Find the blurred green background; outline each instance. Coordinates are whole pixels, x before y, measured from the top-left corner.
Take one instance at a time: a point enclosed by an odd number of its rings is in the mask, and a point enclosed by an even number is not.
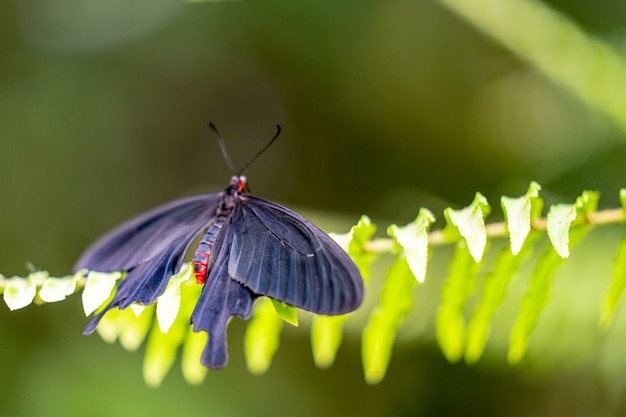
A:
[[[532,179],[541,183],[547,203],[570,202],[585,188],[602,191],[601,207],[617,207],[617,190],[624,185],[625,131],[527,58],[506,49],[495,35],[487,33],[441,1],[246,1],[190,3],[173,0],[56,0],[0,1],[0,273],[25,276],[27,260],[57,276],[67,274],[83,248],[103,232],[140,211],[187,194],[222,190],[231,175],[206,125],[211,120],[222,131],[236,162],[243,163],[274,134],[276,123],[284,127],[281,139],[246,171],[253,193],[300,210],[327,230],[343,232],[365,212],[383,229],[391,222],[402,224],[414,219],[420,206],[431,208],[441,223],[443,207],[464,207],[479,190],[497,207],[500,194],[521,195]],[[227,369],[210,373],[203,386],[187,386],[176,367],[158,390],[146,388],[141,375],[142,355],[80,334],[85,320],[78,297],[62,303],[11,312],[2,304],[0,312],[0,416],[110,416],[114,415],[257,416],[423,416],[622,415],[626,410],[626,317],[621,313],[607,334],[597,329],[599,303],[610,278],[611,260],[624,229],[594,230],[556,277],[554,297],[532,339],[528,358],[514,368],[505,364],[507,335],[527,282],[517,279],[506,304],[497,313],[493,337],[485,357],[474,367],[447,364],[433,342],[432,321],[450,252],[444,248],[434,252],[427,283],[416,289],[416,305],[402,329],[386,379],[374,388],[363,382],[359,346],[361,320],[350,324],[336,363],[330,370],[317,370],[312,361],[306,328],[288,329],[270,371],[262,377],[248,374],[241,351],[243,323],[234,320],[229,332],[231,358]],[[626,2],[553,1],[540,4],[562,14],[618,52],[624,51]],[[572,62],[588,83],[605,82],[616,87],[607,97],[620,94],[624,79],[602,79],[589,68],[594,62]],[[550,33],[533,33],[533,22],[512,35],[550,40]],[[378,294],[372,289],[367,305],[375,304]],[[496,207],[491,219],[502,218]],[[506,0],[499,12],[506,16]]]

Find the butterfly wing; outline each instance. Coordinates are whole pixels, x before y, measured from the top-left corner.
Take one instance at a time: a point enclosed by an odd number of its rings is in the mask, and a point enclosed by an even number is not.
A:
[[[90,270],[102,272],[123,271],[128,273],[120,283],[112,301],[86,325],[83,333],[88,334],[94,331],[99,321],[106,311],[116,307],[123,309],[133,303],[152,304],[165,289],[170,277],[178,271],[188,248],[196,235],[212,221],[222,193],[215,193],[184,198],[158,207],[123,224],[98,240],[83,253],[74,267],[75,271],[85,268]]]
[[[213,193],[193,196],[173,201],[155,208],[124,223],[103,236],[86,249],[75,264],[73,270],[77,271],[84,268],[101,272],[127,271],[140,264],[167,252],[173,243],[188,238],[189,242],[198,234],[200,230],[210,222],[217,208],[222,193]]]
[[[344,250],[324,232],[305,218],[291,210],[277,204],[245,194],[236,206],[225,231],[224,244],[230,245],[228,272],[231,278],[249,288],[254,294],[267,296],[293,306],[319,314],[334,315],[346,313],[354,310],[361,304],[363,295],[363,282],[357,267]]]

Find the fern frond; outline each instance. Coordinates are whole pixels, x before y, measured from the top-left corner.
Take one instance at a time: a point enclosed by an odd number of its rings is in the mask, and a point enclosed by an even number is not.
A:
[[[491,321],[506,298],[509,285],[524,264],[535,258],[530,256],[543,236],[548,236],[550,244],[537,259],[510,333],[508,360],[513,365],[524,357],[530,339],[544,309],[551,301],[554,275],[570,256],[571,251],[594,226],[624,223],[624,207],[597,211],[599,194],[585,190],[573,204],[556,204],[548,208],[548,217],[541,217],[542,201],[538,184],[532,182],[526,193],[518,198],[502,197],[501,201],[505,222],[484,223],[491,209],[486,199],[479,192],[471,204],[461,209],[447,208],[444,214],[448,224],[441,230],[429,230],[435,218],[428,209],[421,209],[416,220],[405,226],[391,225],[388,230],[389,237],[375,237],[376,227],[366,215],[346,234],[333,236],[353,257],[367,284],[372,276],[372,266],[382,254],[393,259],[387,270],[381,293],[367,296],[376,304],[371,310],[335,317],[313,316],[311,323],[311,342],[315,363],[322,369],[334,363],[342,338],[343,328],[353,315],[370,314],[362,333],[362,356],[366,382],[374,384],[383,380],[391,358],[397,333],[403,324],[412,325],[406,319],[414,307],[414,297],[427,277],[430,253],[440,247],[453,245],[457,248],[449,261],[448,275],[443,284],[434,326],[436,340],[446,358],[453,363],[464,357],[467,364],[478,362],[490,337]],[[199,358],[206,338],[191,331],[188,318],[199,296],[201,287],[195,284],[190,269],[186,264],[171,280],[167,289],[154,306],[136,306],[122,311],[114,309],[106,314],[97,329],[102,338],[109,343],[119,341],[126,350],[134,351],[147,339],[143,377],[150,386],[158,386],[171,368],[180,346],[183,345],[182,372],[189,383],[199,384],[207,373],[200,365]],[[13,310],[35,303],[40,304],[61,301],[73,293],[81,293],[86,316],[99,310],[112,296],[123,274],[80,271],[76,274],[58,278],[52,277],[45,271],[36,271],[24,277],[0,278],[0,290],[8,307]],[[250,371],[258,374],[267,370],[279,345],[283,320],[296,325],[298,318],[294,307],[259,299],[245,337],[245,353]],[[617,250],[612,281],[602,304],[601,327],[607,329],[625,289],[626,239]],[[501,247],[492,265],[482,258],[491,242]],[[468,302],[469,298],[478,299],[470,315]],[[620,190],[620,201],[626,205],[626,190]]]

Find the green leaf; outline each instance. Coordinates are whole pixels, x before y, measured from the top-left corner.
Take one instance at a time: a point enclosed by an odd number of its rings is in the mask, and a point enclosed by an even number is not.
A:
[[[187,334],[183,346],[181,365],[183,376],[186,382],[192,385],[198,385],[202,383],[206,377],[208,370],[206,367],[202,366],[200,361],[202,353],[206,345],[208,338],[208,334],[205,332],[194,332],[191,326],[188,326]]]
[[[311,338],[312,350],[315,363],[319,368],[328,368],[333,364],[338,350],[342,340],[342,334],[343,326],[349,315],[331,316],[314,315],[312,320],[311,329]]]
[[[116,342],[120,333],[120,322],[119,318],[123,311],[116,308],[108,311],[106,313],[101,319],[96,328],[96,331],[105,342],[111,344]]]
[[[143,374],[146,384],[151,387],[158,387],[171,368],[176,357],[177,351],[184,339],[189,324],[188,317],[176,321],[165,335],[161,330],[158,323],[154,321],[149,334],[143,364]]]
[[[363,331],[362,342],[362,357],[366,383],[375,384],[383,379],[387,369],[396,334],[403,319],[411,310],[413,303],[413,289],[417,283],[403,255],[397,257],[387,273],[381,296],[380,305],[375,309]]]
[[[547,216],[547,232],[554,248],[561,258],[566,259],[569,255],[569,230],[572,223],[576,218],[576,207],[572,204],[558,204],[551,207]]]
[[[115,286],[117,280],[123,276],[121,272],[104,273],[92,271],[89,271],[83,291],[82,296],[83,307],[86,316],[88,316],[100,307],[110,296]]]
[[[598,206],[599,196],[600,196],[598,192],[594,191],[585,190],[577,199],[575,203],[579,220],[581,220],[586,216],[596,211]]]
[[[547,227],[548,235],[554,248],[561,258],[566,259],[569,255],[569,233],[572,223],[577,220],[582,221],[586,215],[596,210],[599,197],[598,192],[584,191],[577,199],[574,204],[558,204],[551,207],[547,216]]]
[[[342,235],[333,233],[329,234],[350,255],[361,273],[364,282],[368,281],[371,275],[371,264],[378,256],[378,254],[365,250],[365,244],[371,240],[375,233],[377,228],[371,221],[368,216],[362,215],[357,224],[352,227],[348,233]]]
[[[619,192],[619,197],[620,203],[622,207],[623,211],[622,216],[622,220],[625,221],[626,221],[626,188],[622,188]]]
[[[154,306],[146,306],[138,316],[136,312],[129,308],[123,310],[115,309],[109,310],[102,318],[96,329],[97,333],[108,343],[113,343],[119,339],[120,343],[126,350],[131,352],[136,351],[145,339],[154,318]]]
[[[280,334],[283,326],[281,318],[277,315],[268,298],[261,298],[256,302],[253,315],[246,329],[244,340],[244,348],[246,361],[248,370],[254,374],[261,374],[267,371],[280,342]]]
[[[129,306],[130,310],[134,313],[135,317],[139,317],[143,312],[146,307],[147,306],[139,303],[134,302],[136,303],[133,303]]]
[[[407,262],[413,274],[419,283],[423,283],[426,274],[428,254],[428,233],[430,225],[435,221],[435,218],[429,210],[422,208],[414,221],[403,227],[400,227],[394,224],[390,225],[388,229],[388,234],[401,246],[404,251]]]
[[[163,333],[167,333],[177,317],[179,311],[181,300],[181,284],[186,281],[192,279],[193,275],[193,268],[188,264],[184,264],[178,274],[171,277],[165,290],[162,295],[157,298],[156,305],[156,315],[160,328]]]
[[[39,294],[39,296],[43,302],[49,303],[61,301],[76,291],[77,282],[83,277],[83,271],[80,271],[73,276],[61,277],[63,278],[50,277],[46,278],[41,287]]]
[[[147,336],[154,319],[154,305],[146,306],[140,314],[136,315],[131,311],[128,312],[133,314],[120,315],[125,318],[125,320],[120,327],[119,341],[123,348],[128,351],[133,352],[139,348]]]
[[[197,285],[194,279],[183,279],[180,288],[181,295],[179,312],[170,328],[165,335],[156,320],[151,329],[144,358],[143,372],[146,383],[150,386],[155,387],[159,385],[171,367],[175,359],[178,347],[184,342],[196,343],[200,340],[207,340],[206,332],[202,332],[203,336],[190,336],[191,327],[189,323],[189,319],[204,286]],[[196,367],[201,367],[199,359],[203,347],[192,345],[183,360],[183,372],[192,380],[196,381],[203,374],[203,370],[194,370],[190,363],[190,357],[197,357]],[[182,276],[190,272],[182,269]]]
[[[539,197],[539,191],[542,187],[536,182],[532,181],[526,194],[518,198],[514,198],[503,196],[501,199],[501,203],[505,217],[510,238],[511,251],[515,255],[521,250],[525,240],[531,229],[531,220],[539,216],[541,211],[542,201]]]
[[[543,234],[535,230],[525,237],[525,243],[515,256],[507,247],[502,248],[497,257],[493,268],[484,279],[482,287],[481,298],[468,325],[465,355],[465,361],[470,364],[477,362],[482,355],[491,330],[491,320],[495,311],[503,302],[509,284],[519,269],[521,262],[529,256],[532,251],[532,246]]]
[[[531,276],[529,286],[523,298],[518,315],[511,331],[508,358],[509,363],[514,364],[519,362],[523,357],[527,349],[529,338],[537,324],[541,313],[549,303],[551,296],[552,282],[558,267],[564,263],[564,259],[556,252],[548,248],[540,258]],[[571,228],[569,239],[569,245],[572,247],[579,243],[589,230],[588,225],[579,225]]]
[[[297,311],[295,307],[289,305],[279,301],[272,299],[271,298],[271,302],[278,316],[288,323],[294,326],[298,327],[298,322]]]
[[[11,311],[23,308],[31,304],[35,298],[37,287],[31,275],[27,278],[13,277],[5,280],[6,285],[3,295],[5,302]]]
[[[206,376],[207,372],[207,368],[202,365],[200,361],[202,353],[205,348],[208,339],[208,335],[205,331],[197,332],[193,332],[193,328],[189,324],[189,319],[200,296],[203,286],[196,284],[195,279],[185,280],[181,286],[181,299],[180,312],[173,326],[180,326],[181,330],[185,333],[181,364],[182,373],[187,382],[194,385],[200,384]]]
[[[450,263],[448,276],[442,287],[441,300],[435,320],[435,333],[437,342],[448,361],[453,363],[458,361],[463,356],[465,332],[465,320],[463,316],[463,310],[466,301],[475,290],[477,285],[477,276],[480,264],[475,262],[465,242],[460,240]]]
[[[615,312],[618,303],[622,295],[626,289],[626,236],[620,242],[614,262],[612,280],[609,288],[604,298],[601,310],[600,325],[605,330],[609,327]]]
[[[490,212],[491,208],[486,199],[482,194],[476,193],[474,200],[469,206],[459,210],[455,210],[447,207],[444,213],[447,223],[445,232],[450,234],[453,229],[464,238],[467,243],[467,246],[472,256],[476,262],[480,262],[484,253],[487,240],[484,219]]]

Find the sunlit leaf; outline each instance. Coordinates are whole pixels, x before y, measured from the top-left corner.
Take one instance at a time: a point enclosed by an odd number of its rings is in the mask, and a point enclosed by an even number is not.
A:
[[[619,197],[620,203],[622,207],[623,211],[622,216],[622,220],[625,221],[626,221],[626,188],[622,188],[619,192]]]
[[[68,296],[74,293],[76,290],[77,281],[82,277],[82,273],[76,275],[59,278],[51,277],[46,278],[41,287],[39,294],[40,299],[47,303],[62,301]]]
[[[17,277],[13,277],[5,280],[5,287],[3,295],[5,302],[11,311],[23,308],[31,304],[35,298],[37,287],[33,279]]]
[[[611,322],[617,306],[620,299],[626,289],[626,237],[621,240],[614,262],[612,280],[609,288],[604,298],[601,310],[600,324],[602,328],[607,329]]]
[[[459,210],[455,210],[451,208],[447,208],[444,212],[447,224],[446,229],[454,228],[465,239],[468,248],[472,256],[476,262],[480,262],[485,250],[487,239],[484,220],[491,210],[486,198],[481,193],[476,193],[474,200],[469,206]]]
[[[403,227],[392,224],[388,229],[388,234],[401,246],[404,251],[407,262],[413,274],[419,283],[423,282],[426,274],[428,254],[428,231],[430,226],[436,219],[429,210],[422,208],[414,221]]]
[[[96,310],[109,298],[118,279],[122,276],[121,272],[104,273],[93,271],[89,271],[82,295],[83,308],[86,316],[88,316]]]
[[[362,342],[362,358],[366,382],[374,385],[383,379],[387,369],[396,335],[400,325],[405,316],[410,312],[413,304],[413,289],[417,283],[404,256],[398,256],[393,264],[387,272],[379,306],[375,309],[363,331]]]
[[[121,324],[119,332],[119,342],[125,350],[132,352],[136,351],[141,345],[147,336],[154,319],[154,305],[147,306],[138,316],[133,312],[129,311],[125,314],[120,315],[124,320]]]
[[[347,251],[357,266],[364,280],[366,283],[371,275],[371,264],[378,256],[378,254],[365,250],[365,245],[374,235],[377,229],[375,224],[372,223],[368,216],[363,215],[359,220],[357,224],[353,226],[349,232],[343,235],[332,233],[329,234],[336,241]]]
[[[283,320],[278,316],[269,299],[265,298],[261,298],[255,304],[253,315],[246,329],[244,340],[244,348],[246,361],[248,369],[251,373],[260,374],[266,372],[270,365],[274,355],[278,348],[280,341],[280,334],[282,330]]]
[[[174,325],[180,326],[185,334],[183,345],[181,365],[182,372],[185,379],[188,383],[196,385],[201,383],[207,375],[207,368],[201,365],[200,359],[208,338],[207,332],[193,332],[193,328],[189,324],[189,319],[200,296],[203,286],[197,285],[193,279],[184,281],[180,288],[181,292],[181,297],[180,312]]]
[[[574,204],[558,204],[551,207],[547,216],[547,227],[548,235],[556,252],[564,259],[569,257],[570,246],[569,241],[570,238],[569,233],[572,223],[576,220],[580,220],[590,213],[596,210],[599,197],[598,192],[584,191],[577,199]]]
[[[342,234],[331,232],[330,231],[329,235],[340,247],[342,247],[347,253],[349,245],[353,238],[353,230],[351,229],[346,233]]]
[[[181,362],[181,367],[183,376],[186,382],[192,385],[198,385],[202,383],[206,377],[208,369],[200,364],[201,356],[207,342],[208,336],[207,332],[194,332],[192,326],[188,326],[187,334],[184,341]]]
[[[278,315],[280,317],[285,321],[290,324],[297,327],[298,323],[297,311],[295,307],[286,304],[276,300],[270,299],[275,311]]]
[[[180,305],[179,312],[167,333],[162,332],[157,321],[153,324],[149,335],[144,358],[143,373],[147,384],[154,387],[159,385],[170,369],[175,359],[178,348],[185,341],[195,344],[188,349],[183,349],[187,354],[184,359],[183,370],[193,380],[197,380],[204,372],[199,370],[193,371],[189,362],[192,356],[202,349],[195,345],[203,336],[189,336],[190,327],[189,319],[202,290],[202,286],[196,284],[194,279],[182,279],[180,287]],[[197,366],[201,367],[199,360],[201,354],[197,354]]]
[[[547,232],[554,248],[560,257],[564,259],[569,256],[569,230],[572,223],[576,218],[576,210],[574,204],[558,204],[551,207],[547,216]]]
[[[152,323],[154,315],[154,305],[143,308],[141,314],[137,315],[132,309],[128,308],[123,310],[115,309],[109,310],[102,318],[96,329],[97,333],[108,343],[113,343],[118,340],[123,347],[128,351],[136,351],[145,339]]]
[[[183,341],[186,331],[189,326],[188,319],[185,319],[186,325],[179,323],[174,323],[165,335],[161,330],[156,320],[152,326],[149,334],[144,357],[143,368],[143,374],[146,384],[151,387],[158,387],[171,368],[176,357],[177,351]]]
[[[313,355],[315,363],[319,368],[328,368],[333,364],[338,350],[342,340],[343,326],[349,315],[331,316],[314,315],[311,325],[311,342]]]
[[[583,218],[588,215],[596,211],[598,204],[600,195],[598,191],[594,191],[584,190],[581,194],[576,200],[575,205],[579,218]]]
[[[138,303],[133,303],[129,306],[130,311],[136,316],[134,317],[139,317],[143,312],[146,307],[145,305]]]
[[[119,319],[122,314],[122,310],[116,309],[111,309],[102,317],[96,328],[96,331],[105,342],[111,344],[116,342],[121,331],[120,326],[121,322]],[[128,314],[127,310],[124,314]]]
[[[531,229],[531,222],[532,218],[539,216],[541,211],[542,201],[539,197],[539,191],[541,187],[537,182],[531,182],[527,193],[523,196],[517,198],[513,198],[504,196],[501,199],[501,203],[505,217],[510,239],[511,250],[514,255],[520,251]]]
[[[156,305],[156,315],[160,329],[163,333],[167,333],[174,322],[179,311],[181,300],[181,284],[184,282],[193,278],[193,269],[189,265],[191,264],[184,264],[179,273],[171,277],[165,290],[162,295],[157,298]]]
[[[515,256],[508,247],[502,248],[497,257],[493,268],[483,280],[481,298],[468,324],[465,354],[465,362],[474,364],[482,355],[491,330],[491,320],[494,313],[504,300],[509,284],[519,269],[521,262],[529,256],[532,251],[532,246],[543,234],[534,230],[525,239],[525,243]]]
[[[441,301],[437,313],[435,323],[435,333],[437,342],[448,361],[456,362],[462,357],[465,343],[465,320],[463,316],[463,312],[466,300],[475,291],[477,284],[477,273],[481,264],[475,262],[465,242],[459,241],[449,266],[448,276],[442,286]]]
[[[511,332],[508,359],[509,363],[514,364],[520,361],[526,352],[530,335],[535,328],[539,319],[541,313],[548,304],[551,298],[552,282],[558,267],[565,263],[563,258],[549,247],[540,258],[531,276],[529,286],[522,300],[521,306]],[[581,225],[570,228],[569,236],[569,244],[572,248],[579,243],[589,230],[589,227],[585,225]]]
[[[28,268],[32,271],[26,276],[26,280],[30,281],[34,285],[36,289],[36,294],[31,303],[42,305],[46,302],[39,296],[39,292],[46,281],[51,278],[48,271],[42,270],[37,270],[34,265],[33,265],[28,262],[27,263]]]

